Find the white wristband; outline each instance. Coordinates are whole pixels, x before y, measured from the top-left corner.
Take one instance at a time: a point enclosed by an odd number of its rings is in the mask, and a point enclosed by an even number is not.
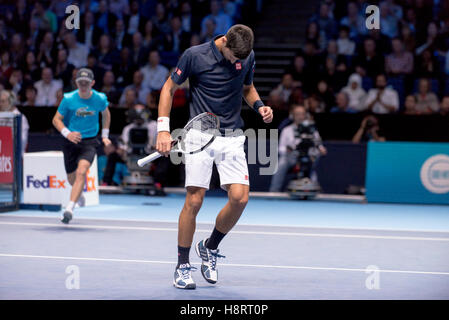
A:
[[[102,132],[101,137],[104,138],[108,138],[109,136],[109,129],[102,129]]]
[[[71,132],[68,128],[64,127],[61,131],[61,133],[66,139],[68,135],[68,134],[72,133]]]
[[[164,131],[170,132],[170,128],[169,123],[170,121],[169,117],[158,117],[157,122],[157,132]]]

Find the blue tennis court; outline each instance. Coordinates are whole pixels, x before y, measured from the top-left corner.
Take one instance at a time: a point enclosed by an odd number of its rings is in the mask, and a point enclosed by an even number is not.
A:
[[[251,198],[241,220],[220,245],[221,253],[227,257],[218,261],[219,282],[212,286],[203,279],[199,271],[192,273],[197,285],[197,290],[181,290],[174,288],[172,284],[177,252],[177,219],[185,198],[181,195],[170,195],[166,197],[150,197],[134,195],[101,195],[101,205],[77,209],[71,225],[60,224],[60,212],[25,210],[0,214],[0,299],[257,299],[449,299],[449,212],[447,206],[370,204],[323,201],[299,201],[259,198]],[[210,235],[216,215],[227,200],[223,197],[207,196],[198,217],[194,243]],[[200,267],[200,259],[192,249],[190,255],[193,266]],[[75,288],[70,284],[75,274],[77,280]]]

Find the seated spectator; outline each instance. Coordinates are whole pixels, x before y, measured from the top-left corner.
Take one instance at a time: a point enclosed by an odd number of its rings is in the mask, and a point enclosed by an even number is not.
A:
[[[307,111],[311,114],[321,113],[326,111],[326,105],[324,101],[315,93],[316,94],[312,94],[307,98],[305,99],[304,104],[305,107]]]
[[[193,32],[193,21],[194,19],[192,15],[192,10],[190,2],[186,1],[181,4],[181,11],[180,16],[181,14],[181,19],[182,29],[186,32],[190,33]]]
[[[360,75],[354,72],[349,78],[347,86],[342,89],[342,92],[346,93],[349,99],[349,108],[356,111],[360,112],[365,110],[365,103],[366,93],[362,86],[362,79]]]
[[[64,37],[64,41],[69,52],[67,60],[70,64],[74,65],[77,68],[85,67],[87,64],[87,60],[89,52],[88,48],[84,45],[76,41],[75,33],[66,33]]]
[[[100,0],[99,2],[98,11],[95,15],[95,19],[96,25],[101,31],[102,34],[106,34],[111,33],[113,29],[117,18],[114,14],[109,11],[108,4],[107,0]]]
[[[28,51],[25,57],[25,62],[23,63],[22,70],[25,79],[32,82],[35,82],[39,80],[41,76],[41,70],[36,61],[35,55],[33,51]]]
[[[41,68],[46,67],[52,67],[54,64],[54,58],[55,60],[57,54],[56,50],[57,50],[54,39],[53,33],[49,31],[44,33],[44,35],[40,43],[37,57],[37,61]]]
[[[449,115],[449,96],[444,96],[441,102],[440,109],[440,115],[445,116]]]
[[[325,46],[327,45],[327,41],[332,38],[336,35],[336,31],[337,25],[331,14],[328,3],[322,2],[319,7],[319,12],[313,16],[310,20],[318,23],[320,31],[322,31],[326,37],[325,42]]]
[[[155,34],[157,33],[154,27],[153,26],[153,22],[150,20],[148,20],[145,25],[144,31],[143,34],[143,44],[147,49],[152,50],[156,49],[159,45],[159,37]]]
[[[387,56],[386,60],[385,67],[387,74],[393,76],[406,75],[412,73],[413,69],[413,57],[412,53],[404,51],[404,46],[400,38],[392,38],[392,53]]]
[[[349,99],[348,95],[344,92],[339,92],[336,96],[336,106],[335,106],[329,111],[332,113],[355,113],[359,110],[355,110],[349,107]]]
[[[349,36],[352,38],[356,38],[360,34],[366,34],[365,17],[360,14],[359,8],[356,2],[350,1],[347,6],[347,13],[348,15],[341,19],[340,24],[342,26],[349,27]]]
[[[130,47],[130,56],[132,60],[133,65],[143,65],[146,58],[147,58],[148,54],[148,50],[144,45],[142,36],[140,32],[135,32],[132,36],[132,44]]]
[[[438,98],[435,93],[431,92],[430,83],[429,79],[422,78],[424,79],[420,79],[419,84],[418,93],[415,94],[417,100],[416,107],[416,114],[426,114],[435,113],[439,111],[439,102]]]
[[[341,26],[343,27],[340,27],[339,36],[337,40],[338,54],[345,55],[350,55],[350,56],[354,55],[355,51],[355,42],[350,39],[349,36],[349,27],[345,26]]]
[[[101,29],[95,25],[95,16],[93,12],[89,11],[84,13],[84,24],[77,33],[77,41],[86,46],[90,50],[94,49],[98,43],[100,37],[102,33]]]
[[[399,21],[397,17],[393,15],[390,9],[390,6],[385,2],[381,2],[379,6],[380,8],[380,24],[382,27],[380,31],[382,33],[390,38],[395,38],[398,34],[398,23]]]
[[[340,64],[340,63],[344,63],[346,59],[345,58],[342,54],[339,54],[337,41],[333,39],[330,39],[327,44],[326,50],[323,53],[322,57],[322,61],[327,61],[325,60],[329,58],[333,60],[336,66]]]
[[[31,82],[29,82],[23,79],[22,71],[19,69],[15,69],[12,73],[6,85],[6,88],[14,93],[18,99],[17,103],[20,103],[24,95],[24,91],[25,87]]]
[[[137,103],[141,104],[145,104],[147,95],[150,91],[147,87],[143,86],[143,75],[141,71],[138,70],[134,72],[133,79],[133,83],[125,87],[124,91],[119,101],[119,104],[123,105],[125,102],[126,96],[126,92],[128,89],[132,89],[136,92],[137,98]]]
[[[298,156],[298,152],[296,151],[297,145],[301,142],[301,138],[297,138],[296,131],[299,125],[305,121],[308,117],[305,107],[301,105],[297,105],[292,108],[293,123],[284,128],[281,133],[279,143],[279,155],[278,168],[275,174],[273,175],[269,191],[272,192],[281,192],[284,185],[285,178],[289,169],[293,167],[297,164]],[[314,131],[314,140],[318,147],[319,152],[324,156],[327,152],[326,148],[323,145],[318,131]],[[316,174],[312,175],[312,180],[316,180]]]
[[[111,71],[107,71],[104,73],[103,80],[103,85],[101,88],[100,92],[104,93],[107,97],[109,102],[114,106],[118,105],[120,95],[118,90],[115,86],[115,77],[113,72]]]
[[[355,71],[363,77],[367,76],[368,77],[373,77],[375,76],[384,69],[384,56],[377,54],[376,49],[376,42],[371,38],[366,38],[363,43],[363,50],[355,59],[354,63]]]
[[[404,44],[405,51],[413,53],[415,52],[416,43],[414,35],[408,23],[402,23],[401,30],[401,38]]]
[[[311,41],[306,41],[304,48],[304,55],[303,53],[305,64],[305,73],[311,76],[306,83],[303,83],[304,90],[307,92],[314,87],[318,73],[319,74],[322,63],[321,58],[318,54],[317,48],[315,43]]]
[[[399,100],[398,93],[394,89],[387,87],[387,80],[385,74],[379,74],[376,78],[376,88],[370,89],[368,93],[367,97],[365,101],[365,105],[366,109],[378,114],[393,113],[398,111],[399,107]]]
[[[347,73],[345,69],[341,70],[338,70],[334,61],[332,58],[327,58],[325,61],[325,70],[320,74],[320,78],[324,80],[328,85],[333,92],[338,92],[345,86],[345,82],[347,78]]]
[[[305,72],[305,61],[303,56],[301,55],[296,55],[294,59],[292,65],[287,69],[287,73],[290,73],[292,76],[294,81],[293,85],[296,87],[304,86],[303,85],[306,81],[308,78]]]
[[[137,102],[137,95],[135,90],[131,88],[124,90],[125,98],[124,102],[121,104],[119,103],[118,107],[126,109],[132,109],[135,104],[136,106]]]
[[[209,18],[204,22],[205,28],[205,29],[201,31],[200,38],[200,42],[203,43],[209,42],[213,40],[218,34],[219,33],[215,30],[217,25],[214,18]]]
[[[421,55],[424,50],[428,49],[432,52],[445,49],[445,36],[439,33],[438,23],[434,21],[430,21],[427,26],[427,35],[426,39],[418,43],[419,46],[416,48],[415,53],[417,56]]]
[[[14,93],[10,91],[2,89],[0,92],[0,112],[11,112],[18,115],[21,115],[22,120],[21,123],[21,138],[22,156],[25,151],[28,143],[28,138],[29,124],[26,117],[22,114],[20,112],[16,107],[17,99]],[[0,126],[3,125],[5,124],[0,124]]]
[[[37,92],[36,88],[32,86],[28,86],[25,91],[25,102],[22,104],[23,106],[32,107],[36,106],[36,100]]]
[[[124,88],[128,84],[132,82],[132,77],[136,68],[132,61],[129,48],[124,47],[120,52],[119,63],[114,65],[113,68],[114,75],[116,76],[116,85],[120,88]]]
[[[310,21],[307,25],[305,35],[305,41],[308,42],[313,42],[320,51],[325,49],[326,43],[327,40],[325,35],[320,32],[318,23],[315,21]]]
[[[362,121],[360,127],[354,136],[352,140],[353,143],[365,143],[371,141],[386,141],[385,137],[381,136],[379,133],[380,128],[379,123],[376,117],[372,115],[367,115]]]
[[[133,35],[137,32],[143,32],[143,31],[145,27],[146,19],[142,16],[140,14],[140,1],[134,0],[132,0],[130,6],[130,16],[126,15],[124,18],[125,24],[127,27],[127,32],[129,35]]]
[[[440,71],[440,67],[437,59],[432,53],[430,49],[426,49],[416,58],[415,62],[415,73],[416,77],[427,78],[438,78]]]
[[[148,58],[148,63],[144,67],[140,69],[144,77],[143,82],[143,86],[152,90],[160,90],[164,84],[169,74],[168,69],[160,64],[160,57],[158,51],[153,50],[149,53]]]
[[[156,6],[156,13],[152,18],[153,26],[157,29],[159,33],[164,34],[169,32],[170,28],[166,11],[164,4],[160,2],[158,2]]]
[[[98,49],[94,51],[94,55],[95,54],[98,60],[98,66],[106,70],[112,70],[114,64],[116,64],[119,60],[119,53],[114,47],[110,37],[104,33],[100,38]]]
[[[53,70],[55,70],[55,78],[58,79],[62,80],[63,82],[64,87],[68,86],[70,83],[72,77],[72,73],[75,67],[67,61],[67,50],[63,48],[62,48],[58,50],[58,52],[56,62],[54,66],[53,65]]]
[[[294,87],[290,96],[288,104],[291,105],[301,104],[302,106],[304,103],[304,95],[303,91],[301,87]]]
[[[10,54],[11,64],[17,68],[18,67],[19,67],[23,60],[25,56],[26,51],[25,50],[25,44],[22,35],[18,33],[16,33],[12,36],[11,41],[11,45],[9,50]]]
[[[283,75],[281,83],[274,89],[270,93],[270,97],[271,105],[279,110],[287,110],[288,101],[293,89],[293,79],[292,75],[287,73]]]
[[[123,47],[128,46],[131,41],[130,39],[130,35],[126,33],[124,21],[121,19],[117,19],[115,25],[114,29],[112,30],[110,42],[111,42],[110,48],[111,50],[113,46],[119,50],[121,50]]]
[[[34,85],[37,91],[36,106],[56,106],[56,95],[57,91],[63,87],[63,84],[61,80],[53,80],[53,71],[49,68],[44,68],[42,71],[42,80],[37,81]]]
[[[130,8],[128,2],[128,0],[109,0],[109,11],[120,19],[123,19],[124,16],[128,16],[130,13]]]
[[[1,53],[0,58],[0,81],[4,81],[8,80],[12,73],[14,69],[11,63],[10,62],[10,55],[9,51],[6,50]]]
[[[191,34],[182,30],[181,20],[179,16],[173,16],[170,20],[171,27],[171,31],[164,36],[164,41],[163,48],[164,46],[164,51],[168,51],[176,53],[181,53],[185,51],[189,46]]]
[[[206,35],[206,21],[210,20],[211,18],[215,20],[216,26],[215,30],[217,34],[226,34],[228,30],[232,25],[232,18],[227,14],[221,11],[221,3],[216,0],[212,0],[210,3],[210,14],[203,18],[201,25],[201,33]]]
[[[416,113],[417,115],[416,110],[417,99],[415,95],[409,95],[405,98],[404,107],[405,107],[404,114],[411,115],[415,115]]]
[[[317,89],[315,93],[316,97],[318,97],[322,103],[319,108],[312,108],[315,110],[309,110],[309,112],[316,113],[324,112],[328,111],[334,106],[335,102],[335,97],[333,92],[326,81],[324,80],[320,80],[317,85]]]

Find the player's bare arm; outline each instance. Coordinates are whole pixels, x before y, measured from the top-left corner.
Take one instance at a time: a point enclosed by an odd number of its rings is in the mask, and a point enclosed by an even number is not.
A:
[[[254,85],[252,84],[250,85],[244,85],[243,92],[243,96],[245,100],[250,107],[253,107],[254,103],[260,99],[259,95]],[[263,117],[263,121],[266,123],[271,123],[273,119],[273,112],[270,106],[263,106],[258,109],[258,111],[261,115]]]
[[[64,117],[65,116],[61,115],[57,110],[53,118],[52,122],[55,128],[62,134],[64,129],[67,129],[63,122]],[[70,141],[76,144],[80,142],[82,138],[80,132],[78,132],[72,131],[74,132],[69,132],[66,138]]]
[[[169,118],[170,113],[174,94],[178,86],[173,80],[169,77],[165,83],[161,91],[159,104],[158,109],[158,121],[161,121],[160,118],[163,117]],[[156,146],[156,150],[164,156],[168,156],[171,148],[172,139],[169,131],[159,131],[157,137]]]
[[[111,143],[110,139],[108,137],[111,119],[109,108],[107,108],[103,111],[102,112],[102,141],[105,146],[109,146]]]

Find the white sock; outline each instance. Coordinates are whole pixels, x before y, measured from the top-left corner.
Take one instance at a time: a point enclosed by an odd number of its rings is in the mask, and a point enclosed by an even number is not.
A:
[[[67,210],[71,212],[73,212],[73,210],[75,206],[75,202],[71,201],[67,204],[66,209]]]

